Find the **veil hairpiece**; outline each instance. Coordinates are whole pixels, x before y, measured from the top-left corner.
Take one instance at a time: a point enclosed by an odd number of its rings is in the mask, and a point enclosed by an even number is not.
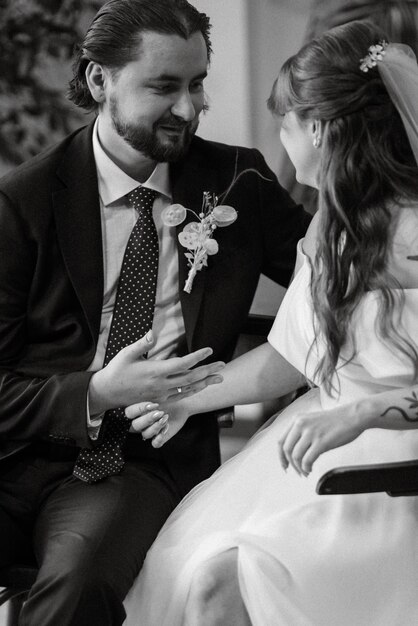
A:
[[[360,60],[360,70],[366,73],[371,69],[376,67],[391,99],[401,118],[404,126],[416,161],[418,166],[418,66],[416,57],[413,51],[408,45],[387,43],[386,41],[382,41],[368,48],[368,54]]]
[[[416,57],[413,51],[408,45],[402,44],[391,43],[386,45],[382,59],[378,59],[377,70],[388,93],[391,100],[398,112],[405,128],[415,159],[418,165],[418,66]]]
[[[368,48],[368,52],[366,56],[360,60],[360,70],[366,73],[371,69],[377,65],[377,62],[382,60],[385,55],[388,44],[385,40],[381,40],[376,44],[372,45]]]

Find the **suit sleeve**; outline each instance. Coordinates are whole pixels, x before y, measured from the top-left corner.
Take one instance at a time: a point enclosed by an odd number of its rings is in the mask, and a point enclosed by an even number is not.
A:
[[[36,365],[28,366],[26,357],[28,346],[27,313],[31,306],[33,280],[37,255],[36,242],[30,235],[28,226],[15,209],[7,197],[0,193],[0,441],[14,442],[43,440],[81,446],[90,446],[87,430],[87,391],[92,372],[80,371],[71,372],[53,371],[53,364],[49,363],[40,375],[36,375]],[[45,375],[45,369],[51,370]]]
[[[302,205],[297,205],[292,199],[288,193],[279,183],[275,174],[270,170],[261,154],[255,150],[256,168],[267,180],[258,178],[260,215],[264,248],[264,253],[262,273],[281,285],[287,287],[293,274],[296,258],[297,243],[305,234],[312,217],[303,209]]]

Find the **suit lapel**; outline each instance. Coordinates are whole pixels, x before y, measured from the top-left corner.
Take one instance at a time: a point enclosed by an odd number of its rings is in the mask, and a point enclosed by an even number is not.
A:
[[[96,171],[92,147],[92,124],[75,135],[64,156],[57,173],[66,186],[53,194],[53,203],[57,229],[57,236],[67,270],[76,293],[81,303],[93,337],[96,342],[99,333],[103,294],[103,264],[101,222]]]
[[[56,173],[66,186],[53,193],[53,203],[57,229],[57,236],[69,276],[86,316],[92,336],[96,342],[99,333],[103,294],[103,258],[101,224],[96,169],[93,154],[91,137],[93,123],[74,136]],[[193,145],[185,159],[171,167],[171,180],[173,201],[199,212],[204,191],[220,192],[217,188],[217,173],[215,169],[208,166],[200,152]],[[179,290],[188,348],[192,350],[194,334],[204,292],[206,271],[204,267],[195,277],[191,294],[186,293],[183,288],[187,278],[189,269],[185,255],[186,249],[181,246],[177,240],[179,267]],[[197,219],[188,212],[186,221],[177,228],[177,235],[184,227],[185,223]]]
[[[178,203],[199,213],[202,203],[203,191],[216,191],[217,179],[216,171],[207,166],[200,153],[193,149],[193,144],[185,160],[171,167],[171,178],[173,198],[173,203]],[[190,295],[184,291],[184,285],[187,279],[189,269],[185,255],[187,250],[180,245],[177,238],[177,243],[179,266],[179,292],[185,327],[188,349],[193,350],[193,337],[203,297],[206,273],[204,268],[196,274]],[[185,220],[177,229],[177,234],[182,231],[186,223],[197,220],[189,211]]]

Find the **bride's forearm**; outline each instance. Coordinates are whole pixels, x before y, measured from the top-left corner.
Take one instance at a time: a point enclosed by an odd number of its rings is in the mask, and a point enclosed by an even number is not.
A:
[[[354,408],[360,418],[366,423],[368,428],[407,429],[411,429],[418,428],[418,384],[413,386],[382,393],[367,397],[355,404]]]
[[[205,412],[239,404],[248,404],[279,397],[297,389],[305,384],[305,378],[269,344],[265,343],[228,363],[222,371],[223,382],[209,387],[185,400],[187,404],[187,411],[189,415]]]

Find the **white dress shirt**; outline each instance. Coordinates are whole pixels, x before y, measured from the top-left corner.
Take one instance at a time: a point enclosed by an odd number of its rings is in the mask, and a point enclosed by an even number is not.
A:
[[[137,212],[128,204],[127,195],[140,184],[124,172],[110,159],[101,146],[98,131],[98,121],[96,120],[93,133],[93,151],[97,170],[101,217],[104,272],[104,293],[99,336],[95,356],[88,369],[96,371],[102,368],[114,307],[119,276],[128,239],[137,219]],[[153,207],[153,216],[159,238],[159,261],[155,309],[152,328],[156,344],[148,351],[148,358],[163,359],[176,355],[178,346],[185,334],[184,324],[179,296],[179,275],[175,228],[164,225],[161,218],[161,213],[172,201],[169,177],[169,168],[167,163],[158,163],[149,178],[141,185],[157,192]]]

